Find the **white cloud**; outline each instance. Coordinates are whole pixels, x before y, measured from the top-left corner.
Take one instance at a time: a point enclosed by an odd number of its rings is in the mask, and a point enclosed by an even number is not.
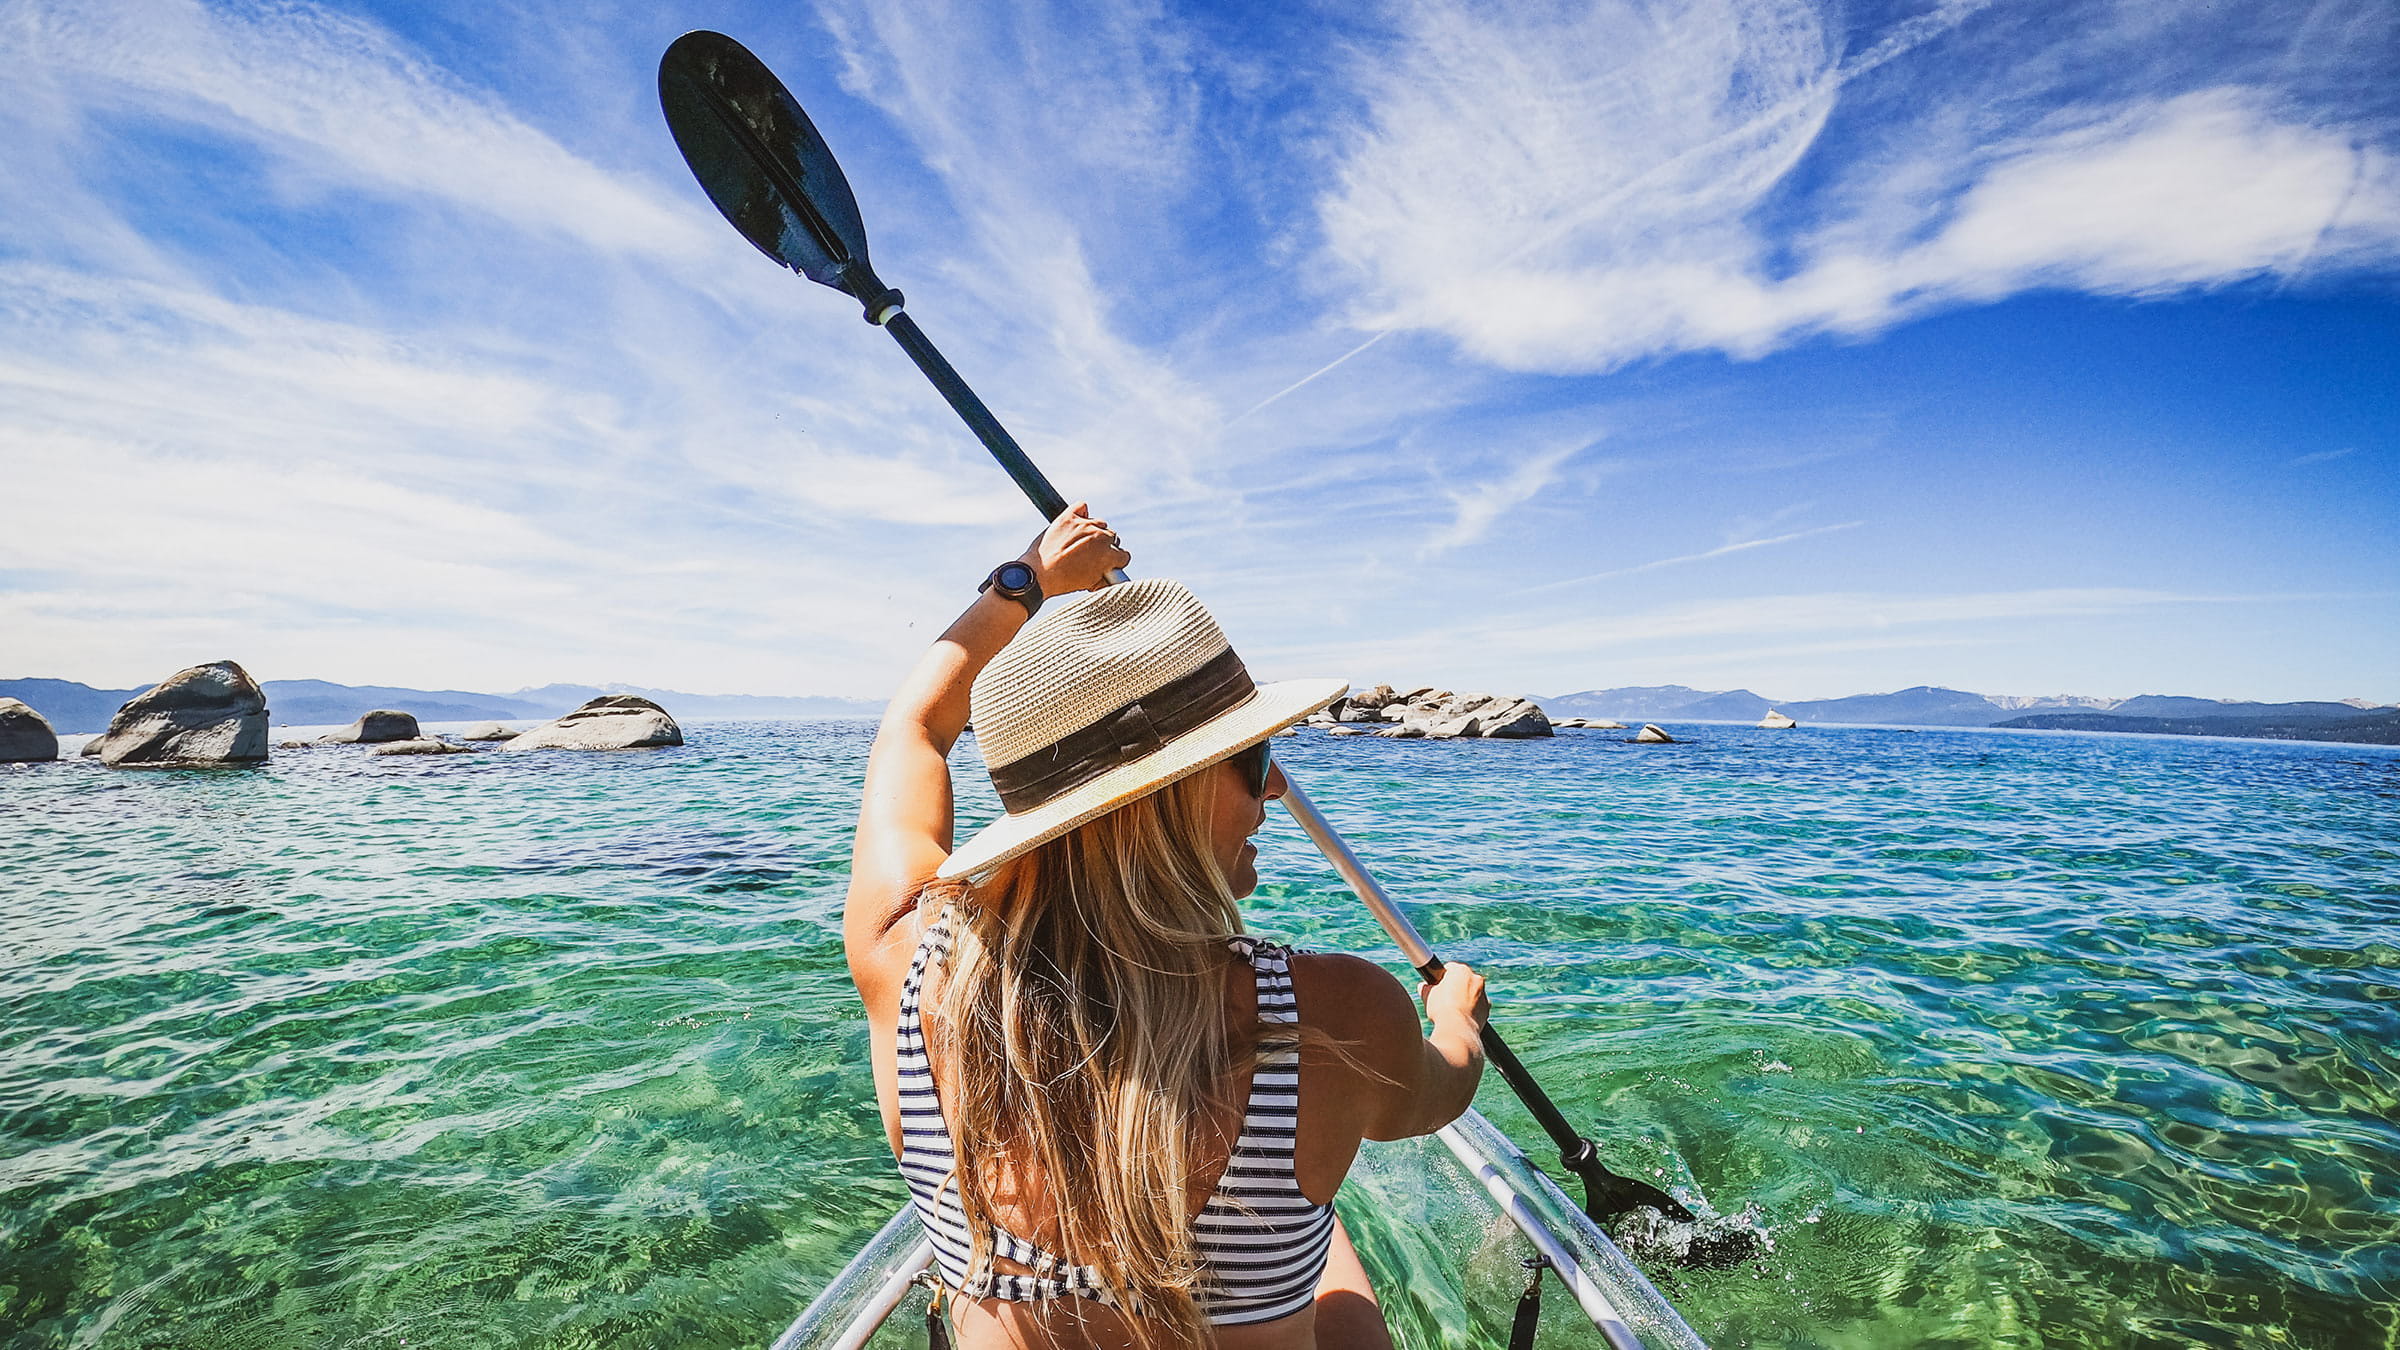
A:
[[[1971,9],[1938,10],[1845,64],[1823,16],[1807,5],[1611,5],[1526,18],[1479,6],[1430,2],[1414,8],[1397,43],[1362,56],[1370,122],[1343,147],[1336,185],[1318,205],[1329,252],[1362,287],[1361,323],[1443,333],[1475,358],[1512,370],[1599,371],[1648,354],[1714,349],[1749,357],[1813,331],[1868,332],[1940,304],[1990,300],[2039,285],[2143,296],[2266,274],[2296,276],[2400,259],[2400,171],[2360,130],[2295,112],[2266,87],[2137,88],[2063,105],[2053,101],[2007,125],[1972,83],[1847,124],[1837,147],[1825,143],[1858,78],[1930,51]],[[2066,79],[2026,53],[2018,75]]]
[[[2053,136],[1999,161],[1964,194],[1950,221],[1932,240],[1887,261],[1888,298],[1835,301],[1830,308],[1847,313],[1939,295],[1984,299],[2043,283],[2112,294],[2146,294],[2400,255],[2400,186],[2391,159],[2334,130],[2279,119],[2254,91],[2218,88],[2127,110]],[[1846,272],[1853,260],[1832,258],[1819,268]]]
[[[307,181],[422,200],[435,199],[539,233],[573,236],[601,249],[690,256],[705,251],[704,223],[647,190],[589,164],[493,102],[427,65],[368,22],[309,6],[150,0],[140,5],[28,3],[0,28],[0,48],[17,80],[71,86],[87,116],[127,112],[204,124],[275,153],[287,171]]]

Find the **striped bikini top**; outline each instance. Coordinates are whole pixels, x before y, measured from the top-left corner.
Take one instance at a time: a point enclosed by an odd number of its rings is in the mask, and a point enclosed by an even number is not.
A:
[[[1206,1271],[1197,1299],[1201,1313],[1215,1326],[1277,1321],[1311,1305],[1328,1255],[1335,1217],[1331,1206],[1311,1204],[1300,1191],[1295,1172],[1299,1050],[1293,1046],[1272,1052],[1255,1066],[1240,1133],[1222,1177],[1194,1222],[1194,1241]],[[952,1178],[957,1156],[941,1110],[920,1021],[920,994],[927,965],[948,952],[948,929],[938,921],[927,931],[902,986],[897,1033],[897,1086],[903,1138],[898,1162],[931,1243],[943,1282],[968,1297],[1021,1302],[1073,1295],[1111,1303],[1092,1268],[1073,1264],[996,1226],[991,1231],[993,1253],[1036,1273],[1029,1275],[995,1273],[970,1279],[971,1235]],[[1233,951],[1252,965],[1256,975],[1259,1022],[1294,1024],[1298,1022],[1287,947],[1239,936],[1230,940]]]

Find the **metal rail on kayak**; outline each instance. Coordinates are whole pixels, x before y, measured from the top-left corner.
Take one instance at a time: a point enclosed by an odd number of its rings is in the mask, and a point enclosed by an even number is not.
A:
[[[1579,1309],[1613,1350],[1706,1350],[1705,1344],[1642,1273],[1557,1185],[1479,1113],[1472,1109],[1436,1136],[1518,1231],[1533,1245],[1573,1296]],[[861,1350],[908,1297],[912,1285],[931,1264],[933,1252],[912,1207],[904,1205],[841,1271],[773,1345],[771,1350]]]
[[[1593,1223],[1547,1173],[1533,1163],[1482,1114],[1471,1109],[1435,1136],[1485,1189],[1504,1214],[1535,1247],[1574,1296],[1579,1307],[1614,1350],[1707,1350],[1701,1338],[1603,1230]]]
[[[931,1266],[934,1252],[912,1205],[904,1204],[773,1344],[770,1350],[861,1350],[903,1301],[916,1277]]]

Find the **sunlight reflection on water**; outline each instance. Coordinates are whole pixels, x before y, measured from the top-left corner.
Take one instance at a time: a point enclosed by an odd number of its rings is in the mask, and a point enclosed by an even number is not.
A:
[[[1276,748],[1447,953],[1486,969],[1511,1040],[1617,1165],[1764,1225],[1774,1251],[1737,1271],[1653,1274],[1716,1344],[2375,1344],[2393,1335],[2400,1280],[2400,753],[2359,747],[1849,728],[1777,733],[1695,725],[1685,745],[1637,748],[1599,731],[1515,744],[1279,740]],[[866,724],[700,724],[685,748],[640,754],[372,759],[350,748],[287,753],[248,773],[114,774],[81,761],[0,770],[0,845],[15,862],[0,945],[9,1050],[0,1087],[0,1345],[762,1345],[901,1198],[873,1113],[861,1024],[839,960],[838,907]],[[1311,945],[1397,958],[1280,813],[1266,833],[1253,926]],[[1539,1138],[1495,1080],[1481,1105],[1523,1141]]]

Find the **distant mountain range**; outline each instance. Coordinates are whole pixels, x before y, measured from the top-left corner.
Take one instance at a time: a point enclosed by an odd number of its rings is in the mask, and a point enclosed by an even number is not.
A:
[[[2098,730],[2400,743],[2400,706],[2383,708],[2357,701],[2261,703],[2156,695],[2127,698],[1994,696],[1931,686],[1825,700],[1772,700],[1748,690],[1712,691],[1669,685],[1592,690],[1535,698],[1550,715],[1608,718],[1628,722],[1710,721],[1755,722],[1771,707],[1806,723]],[[314,680],[264,681],[273,722],[286,725],[339,725],[380,707],[408,711],[424,722],[541,720],[555,717],[600,694],[640,694],[684,718],[764,719],[877,716],[884,706],[878,701],[812,696],[704,695],[623,685],[553,684],[506,694],[346,685]],[[18,698],[42,713],[61,734],[103,731],[116,710],[140,689],[108,690],[56,679],[0,680],[0,696]]]
[[[1771,707],[1805,723],[2036,728],[2388,742],[2400,739],[2400,707],[2382,708],[2359,701],[2268,703],[2153,695],[2114,699],[2064,695],[2042,697],[1994,696],[1930,686],[1826,700],[1771,700],[1748,690],[1708,691],[1673,685],[1591,690],[1536,699],[1552,715],[1596,717],[1625,721],[1757,721]]]
[[[273,722],[285,725],[334,725],[350,723],[369,710],[391,708],[412,713],[421,722],[547,720],[602,694],[634,694],[654,700],[679,717],[754,719],[875,716],[881,712],[881,702],[837,698],[694,694],[622,685],[595,686],[553,684],[502,695],[449,690],[433,691],[381,686],[351,686],[316,680],[262,681]],[[104,731],[114,713],[141,689],[108,690],[56,679],[0,680],[0,697],[16,697],[42,714],[60,734]]]
[[[2384,708],[2362,713],[2353,707],[2345,718],[2284,714],[2195,718],[2149,717],[2086,713],[2058,713],[2030,715],[1995,724],[2010,729],[2073,730],[2239,737],[2400,745],[2400,708]],[[2279,706],[2306,708],[2322,705],[2296,704]]]

